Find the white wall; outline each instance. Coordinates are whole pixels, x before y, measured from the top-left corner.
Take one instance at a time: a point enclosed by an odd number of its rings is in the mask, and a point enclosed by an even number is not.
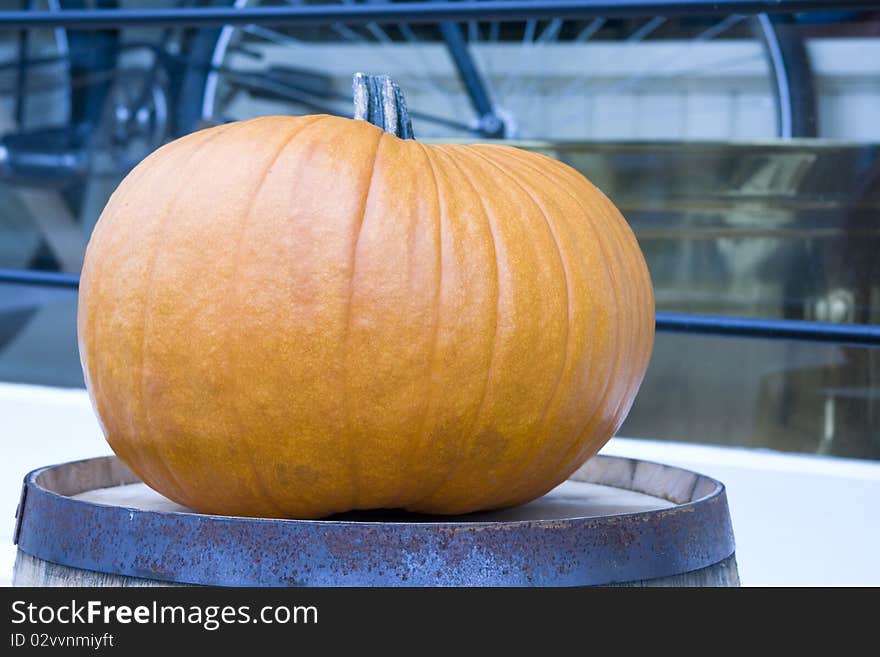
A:
[[[669,41],[626,44],[598,42],[579,45],[549,44],[526,47],[515,44],[471,46],[476,62],[488,75],[489,85],[499,107],[515,115],[522,137],[613,139],[761,139],[775,136],[775,112],[766,57],[758,41],[718,41],[703,43]],[[460,120],[471,116],[470,106],[444,46],[438,44],[413,46],[396,44],[279,45],[260,44],[264,63],[317,69],[333,76],[340,92],[349,88],[352,70],[391,74],[404,89],[412,107]],[[880,38],[810,40],[807,44],[818,95],[820,136],[855,141],[880,141],[880,123],[876,119],[876,109],[880,104]],[[241,96],[231,109],[235,117],[279,112],[279,105]],[[253,59],[235,55],[228,61],[237,68],[255,67]],[[418,132],[424,136],[444,134],[429,125],[416,122]]]
[[[0,461],[0,585],[9,584],[15,551],[12,541],[15,514],[24,475],[38,467],[112,453],[104,439],[85,390],[75,389],[47,388],[15,384],[0,383],[0,447],[4,456]]]

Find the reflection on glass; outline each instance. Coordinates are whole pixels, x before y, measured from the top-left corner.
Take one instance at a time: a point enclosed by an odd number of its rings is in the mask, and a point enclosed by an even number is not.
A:
[[[582,171],[615,201],[634,228],[651,267],[659,310],[842,322],[877,323],[880,306],[880,221],[880,151],[873,145],[844,145],[808,140],[759,144],[599,144],[558,146],[550,152]]]
[[[635,405],[620,431],[620,435],[772,449],[858,458],[880,459],[880,404],[878,398],[880,352],[876,349],[764,340],[658,334],[653,359]]]

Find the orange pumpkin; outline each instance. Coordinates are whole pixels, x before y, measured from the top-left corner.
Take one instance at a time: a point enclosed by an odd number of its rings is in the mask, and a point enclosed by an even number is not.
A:
[[[513,505],[535,498],[560,483],[606,442],[625,418],[646,370],[653,343],[653,291],[643,256],[626,222],[611,202],[578,172],[548,157],[502,145],[430,145],[399,139],[366,122],[328,116],[262,118],[203,130],[163,146],[140,164],[114,192],[89,242],[81,283],[78,329],[86,382],[111,447],[147,484],[175,501],[202,512],[253,516],[315,518],[352,509],[401,508],[428,513],[453,514]]]

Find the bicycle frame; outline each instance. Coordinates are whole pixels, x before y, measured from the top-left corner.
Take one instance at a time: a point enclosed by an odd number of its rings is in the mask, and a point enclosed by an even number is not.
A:
[[[473,2],[412,2],[340,5],[260,7],[239,9],[222,7],[167,9],[68,9],[54,12],[0,11],[0,29],[20,29],[60,27],[76,30],[105,30],[128,26],[217,27],[227,25],[325,25],[331,23],[354,25],[401,22],[442,24],[441,33],[478,115],[493,130],[494,109],[490,97],[474,70],[462,36],[455,23],[472,20],[490,21],[566,18],[674,16],[678,15],[779,14],[850,10],[880,9],[880,2],[861,0],[832,1],[827,0],[618,0],[611,2],[580,0],[535,2],[519,0],[501,0],[493,3]],[[719,317],[657,312],[656,330],[730,336],[800,340],[880,347],[880,327],[783,320]],[[0,270],[0,284],[41,285],[75,290],[78,286],[78,276],[17,270]]]

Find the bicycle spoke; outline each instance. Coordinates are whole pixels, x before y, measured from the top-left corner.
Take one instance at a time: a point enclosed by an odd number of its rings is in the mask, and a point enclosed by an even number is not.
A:
[[[575,37],[574,42],[580,44],[586,43],[601,30],[607,22],[605,18],[598,17],[590,20],[581,32]],[[565,96],[573,94],[581,84],[577,81],[572,83],[567,87],[563,89],[560,95]]]
[[[345,39],[352,42],[361,43],[367,42],[367,39],[346,25],[339,23],[334,23],[331,27],[336,33]]]
[[[627,43],[637,43],[643,40],[665,23],[667,19],[664,17],[654,17],[648,21],[645,25],[638,29],[627,39]]]
[[[472,125],[463,123],[447,118],[420,111],[414,111],[410,110],[410,116],[419,120],[455,129],[468,134],[475,134],[475,129]]]
[[[380,50],[387,61],[399,66],[402,64],[403,72],[412,79],[408,81],[408,86],[417,90],[428,90],[442,97],[445,93],[430,76],[420,75],[418,71],[414,71],[410,66],[408,61],[398,56],[397,53],[388,52],[396,47],[393,40],[390,37],[380,26],[374,23],[370,23],[364,27],[376,38]],[[422,58],[423,66],[425,60]]]
[[[381,44],[386,45],[393,44],[393,41],[386,31],[378,24],[374,22],[368,23],[363,27]],[[357,4],[352,0],[341,0],[342,4],[349,5]]]
[[[613,94],[630,89],[648,76],[648,74],[641,75],[594,90],[590,91],[591,96],[596,96]],[[717,62],[713,62],[711,72],[719,72],[763,59],[763,54],[756,54],[733,58]],[[705,73],[706,69],[701,66],[658,76],[653,70],[650,74],[651,80],[657,80],[670,81],[697,74]],[[581,110],[575,110],[560,118],[560,122],[564,123],[572,120],[578,116]]]
[[[667,19],[663,17],[654,17],[634,32],[623,42],[622,47],[630,47],[640,42],[651,33],[661,26]],[[596,76],[589,76],[585,80],[579,81],[575,81],[563,89],[559,95],[566,96],[573,94],[583,87],[588,87],[594,80]],[[592,23],[599,19],[595,19],[581,34],[588,31],[592,28],[592,33],[588,36],[592,36],[602,25],[598,27],[592,27]],[[594,65],[605,63],[611,55],[610,52],[595,62]]]
[[[673,79],[693,74],[701,71],[701,69],[690,69],[686,71],[672,74],[663,75],[663,70],[668,70],[671,65],[692,54],[693,48],[699,44],[704,44],[710,39],[716,37],[743,19],[744,16],[726,18],[718,23],[705,30],[669,58],[657,63],[656,67],[652,67],[650,73],[646,72],[627,80],[593,90],[593,93],[600,93],[613,92],[633,86],[649,76],[653,78]],[[720,68],[741,64],[744,60],[729,60],[721,63]],[[719,68],[718,63],[712,63],[712,70]],[[755,57],[748,57],[744,61],[752,61]]]
[[[298,104],[312,111],[326,114],[343,115],[349,111],[348,109],[341,111],[339,107],[321,101],[326,99],[322,99],[291,86],[280,82],[268,76],[236,71],[224,67],[221,71],[230,78],[226,84],[252,91],[268,92],[284,100]]]
[[[468,41],[473,44],[476,44],[480,42],[480,30],[478,22],[474,20],[472,20],[467,23],[468,27]]]
[[[374,36],[379,43],[387,45],[393,43],[392,39],[389,36],[377,23],[368,23],[363,27]]]
[[[249,35],[253,36],[278,45],[289,46],[287,45],[302,46],[303,42],[282,32],[261,26],[251,24],[242,27],[242,31]]]
[[[708,28],[694,38],[693,41],[698,42],[702,42],[710,40],[718,36],[730,28],[744,20],[747,17],[743,15],[733,15],[723,19],[714,25]]]
[[[533,46],[537,24],[537,20],[531,19],[525,22],[523,30],[523,35],[515,60],[515,64],[510,68],[510,72],[506,75],[503,83],[499,85],[499,97],[495,102],[504,102],[511,94],[517,82],[517,71],[521,70],[524,62]]]
[[[259,71],[243,71],[222,66],[216,70],[240,80],[248,80],[255,79],[295,93],[301,93],[325,101],[337,101],[349,104],[351,99],[350,95],[330,90],[317,89],[313,86],[296,84],[282,77],[278,77],[270,73]],[[229,83],[235,87],[234,82]]]
[[[690,54],[692,49],[697,43],[701,44],[718,36],[747,17],[738,15],[727,17],[703,31],[683,48],[671,57],[658,64],[659,69],[667,68],[672,64]],[[633,79],[594,89],[592,93],[606,93],[616,91],[631,86],[647,77],[647,73],[640,75]],[[684,73],[680,76],[673,75],[672,77],[681,77],[691,73]],[[651,76],[655,76],[657,71],[652,69]]]
[[[402,59],[388,52],[388,48],[394,48],[394,41],[382,27],[375,23],[368,23],[364,27],[376,40],[386,59],[399,65]],[[419,75],[410,68],[408,64],[404,64],[404,72],[412,78],[417,81],[415,85],[411,84],[409,86],[419,89],[424,89],[429,88],[436,93],[443,95],[443,91],[433,83],[429,76],[423,76]],[[346,4],[351,4],[349,0],[344,0]]]
[[[408,24],[404,23],[398,25],[398,28],[408,44],[413,45],[417,57],[422,66],[423,70],[430,71],[430,64],[426,57],[424,50],[416,45],[422,42]],[[437,95],[446,99],[449,95],[429,74],[426,78],[426,82]]]
[[[524,28],[523,44],[531,45],[534,41],[537,27],[537,20],[531,19],[526,21],[525,30]]]
[[[350,27],[342,23],[332,23],[329,27],[338,35],[348,41],[356,43],[366,42],[367,39]],[[305,3],[301,0],[287,0],[287,4],[291,4],[299,6],[303,6]],[[247,4],[249,0],[244,0],[243,4]]]
[[[431,75],[420,75],[418,71],[414,71],[406,62],[404,66],[404,73],[412,78],[408,82],[408,86],[413,89],[430,90],[441,98],[449,96],[444,89],[438,85]],[[380,44],[380,47],[394,46],[394,41],[384,29],[376,23],[369,23],[364,26]],[[403,61],[400,57],[390,54],[386,48],[384,54],[387,60],[399,65]],[[422,53],[420,59],[425,70],[429,70]],[[343,4],[357,4],[352,0],[342,0]],[[410,28],[408,33],[418,41],[417,37]],[[389,0],[373,0],[377,2],[386,2]],[[410,40],[404,35],[408,41]]]
[[[584,43],[594,36],[606,23],[606,19],[602,18],[596,18],[591,20],[581,32],[575,37],[574,42],[579,43]]]
[[[579,89],[588,89],[589,96],[597,96],[617,93],[631,89],[647,78],[656,79],[673,80],[702,72],[703,68],[692,68],[672,73],[662,74],[663,69],[667,69],[677,62],[691,54],[694,46],[704,43],[719,36],[746,18],[738,15],[726,17],[702,31],[686,45],[670,57],[652,67],[650,72],[645,72],[624,80],[620,80],[597,87],[590,88],[595,79],[595,75],[583,81],[576,81],[561,91],[560,96],[576,94]],[[646,23],[630,35],[624,43],[627,46],[644,41],[647,36],[661,26],[665,19],[658,17]],[[721,70],[753,61],[757,58],[749,56],[744,58],[737,58],[713,63],[712,70]],[[560,119],[563,123],[574,119],[582,111],[578,109]],[[611,55],[607,55],[596,62],[600,64]]]
[[[522,111],[523,115],[530,116],[531,111],[536,102],[543,102],[544,99],[541,94],[537,93],[540,82],[534,76],[527,83],[524,89],[514,89],[519,97],[525,98],[525,105]],[[535,50],[537,51],[549,44],[556,43],[564,22],[560,19],[553,19],[537,39]]]
[[[537,43],[545,43],[556,40],[563,25],[563,20],[557,18],[552,20],[537,38]]]
[[[285,100],[293,102],[315,111],[342,116],[349,116],[351,112],[352,99],[351,95],[336,93],[318,95],[277,79],[269,75],[255,72],[242,72],[222,66],[219,70],[231,78],[229,84],[243,88],[251,87],[260,91],[267,91]],[[425,112],[416,111],[409,114],[420,120],[448,127],[465,132],[472,132],[471,126],[457,121]],[[329,104],[322,101],[333,101],[338,102],[339,106]]]
[[[493,44],[497,44],[499,40],[500,32],[500,24],[497,20],[490,23],[489,30],[489,42]]]

